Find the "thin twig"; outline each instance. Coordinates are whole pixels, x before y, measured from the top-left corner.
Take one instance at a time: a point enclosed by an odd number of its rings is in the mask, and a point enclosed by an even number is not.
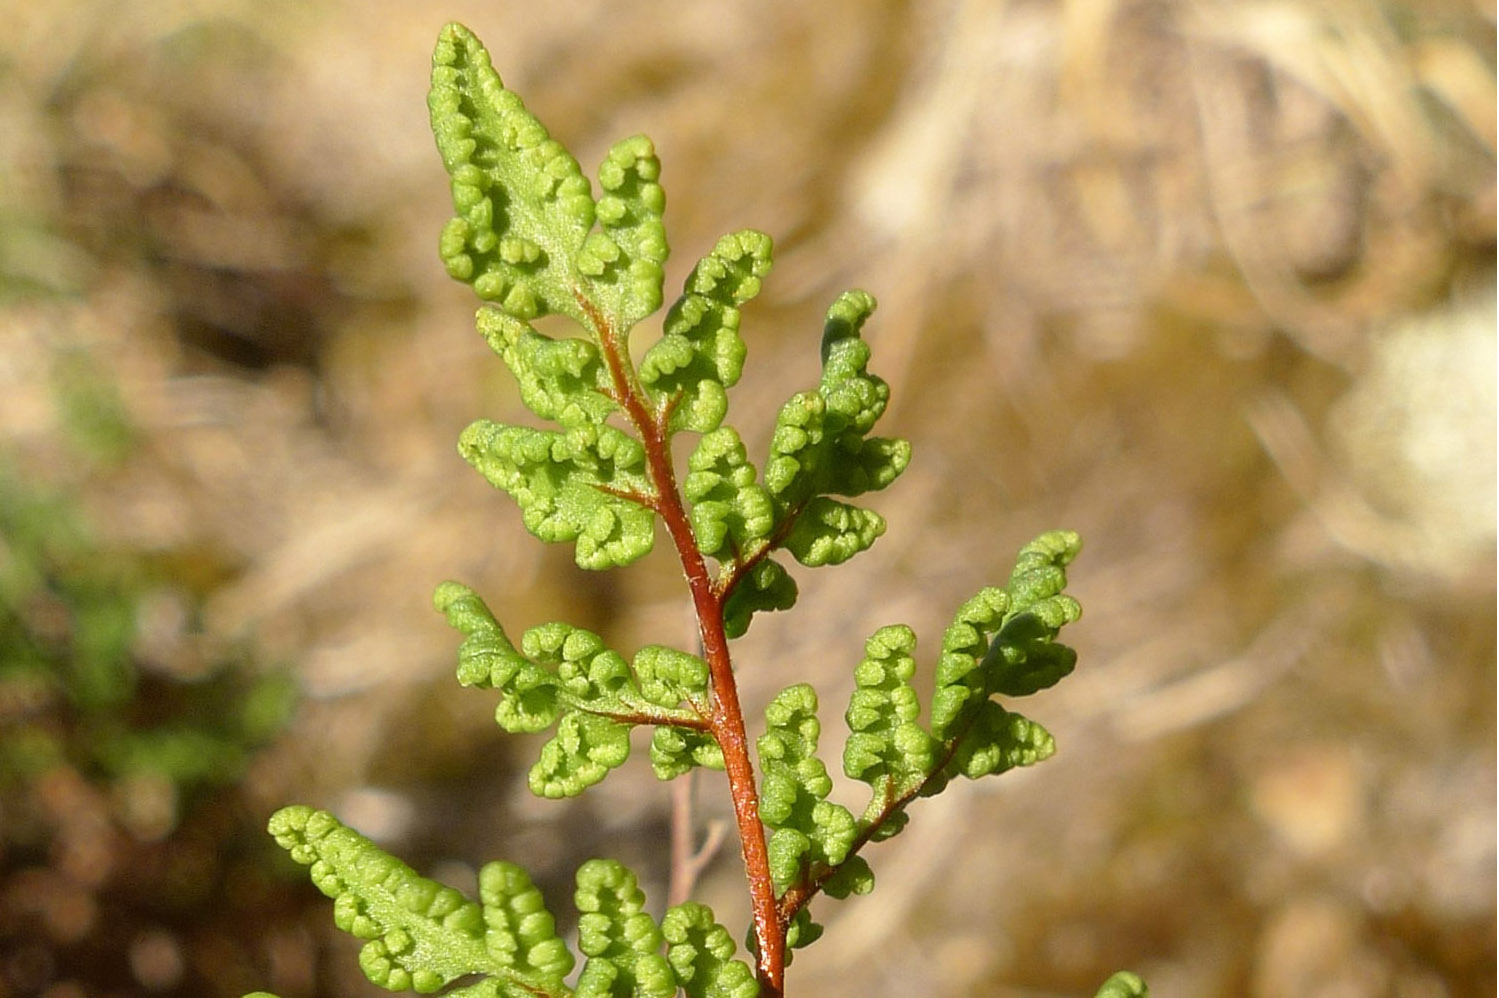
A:
[[[688,901],[698,878],[719,850],[727,834],[728,826],[723,820],[710,821],[701,846],[694,845],[694,811],[696,770],[692,770],[673,782],[671,789],[672,804],[671,827],[671,868],[667,905],[672,906]]]
[[[671,782],[670,873],[667,903],[670,907],[683,903],[690,898],[696,871],[693,867],[694,839],[693,827],[694,769]]]

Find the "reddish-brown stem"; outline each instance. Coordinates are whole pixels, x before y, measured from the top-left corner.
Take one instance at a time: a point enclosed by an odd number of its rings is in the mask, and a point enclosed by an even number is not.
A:
[[[758,950],[757,976],[762,998],[782,998],[784,987],[785,929],[778,912],[764,829],[760,820],[758,791],[723,622],[723,595],[718,591],[697,543],[675,477],[669,446],[669,408],[653,410],[636,378],[620,331],[581,293],[574,297],[594,328],[617,402],[642,442],[655,495],[650,505],[661,518],[677,552],[692,595],[704,656],[709,667],[713,697],[706,720],[722,751],[751,899],[755,939]]]

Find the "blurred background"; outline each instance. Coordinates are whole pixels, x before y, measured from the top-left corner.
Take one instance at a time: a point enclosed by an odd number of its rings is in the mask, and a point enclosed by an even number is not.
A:
[[[1021,706],[1058,736],[1055,760],[919,804],[910,831],[870,853],[880,884],[872,897],[814,906],[829,932],[789,970],[793,995],[1083,996],[1120,966],[1145,973],[1159,996],[1481,996],[1495,993],[1495,23],[1493,0],[930,0],[915,2],[226,0],[3,0],[0,25],[0,997],[372,995],[325,902],[261,831],[269,811],[291,800],[326,806],[427,873],[470,890],[477,865],[501,857],[530,865],[565,922],[576,863],[598,854],[634,863],[659,906],[666,877],[667,792],[639,764],[566,805],[535,801],[523,785],[536,745],[493,726],[493,697],[454,684],[456,638],[429,607],[434,584],[455,577],[479,589],[512,632],[558,617],[598,630],[620,651],[693,634],[679,576],[667,551],[618,573],[586,574],[524,533],[515,507],[460,462],[453,441],[471,418],[525,419],[507,374],[471,329],[472,295],[445,277],[434,252],[449,208],[423,105],[431,46],[444,20],[462,19],[486,41],[502,74],[591,173],[612,140],[643,130],[659,145],[668,197],[669,296],[721,232],[750,225],[776,236],[778,266],[744,319],[751,357],[730,418],[761,453],[776,405],[816,377],[821,311],[846,286],[869,288],[882,303],[867,332],[895,400],[882,429],[916,442],[912,470],[876,502],[891,528],[874,550],[837,571],[801,571],[798,610],[759,618],[737,649],[750,715],[785,683],[812,678],[822,693],[830,761],[864,635],[891,621],[914,625],[930,661],[952,609],[981,585],[1005,579],[1017,547],[1052,525],[1079,529],[1088,543],[1071,576],[1087,615],[1066,634],[1082,655],[1076,676]],[[700,886],[727,924],[745,924],[733,836]],[[721,787],[702,781],[703,825],[728,814]]]

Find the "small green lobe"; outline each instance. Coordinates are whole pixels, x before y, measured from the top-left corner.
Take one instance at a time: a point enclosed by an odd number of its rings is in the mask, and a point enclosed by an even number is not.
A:
[[[448,24],[441,32],[434,52],[429,107],[433,134],[451,181],[455,215],[443,229],[438,249],[450,275],[472,285],[477,295],[524,321],[553,311],[584,318],[572,292],[578,278],[573,265],[593,226],[595,210],[590,187],[574,159],[525,108],[519,97],[505,88],[481,42],[462,25]]]
[[[498,861],[485,864],[479,872],[480,897],[484,913],[486,947],[548,981],[559,980],[572,970],[575,960],[563,940],[557,936],[554,917],[547,908],[541,893],[525,870],[516,864]]]
[[[874,889],[875,878],[872,870],[863,856],[855,855],[845,860],[823,884],[823,891],[832,898],[841,899],[853,895],[866,895]],[[890,836],[884,836],[873,839],[877,841]]]
[[[682,296],[671,306],[664,323],[662,338],[646,352],[639,369],[640,381],[660,398],[674,400],[672,429],[706,433],[718,427],[727,411],[727,389],[738,383],[747,349],[739,333],[740,307],[759,293],[761,279],[770,271],[772,254],[771,238],[760,231],[744,230],[721,237],[713,251],[700,260],[688,278]]]
[[[588,957],[578,980],[576,998],[672,998],[677,988],[670,964],[658,952],[664,940],[654,920],[644,909],[644,896],[633,873],[616,861],[596,859],[586,862],[577,872],[576,906],[580,914],[578,929],[580,950]]]
[[[523,403],[540,418],[554,420],[566,428],[600,424],[618,409],[606,395],[608,377],[594,343],[578,338],[553,339],[537,333],[529,324],[493,307],[483,307],[476,314],[476,328],[516,377]]]
[[[1149,990],[1144,980],[1132,972],[1121,971],[1112,975],[1100,988],[1094,998],[1148,998]]]
[[[613,145],[599,170],[601,193],[596,210],[602,232],[585,244],[579,267],[592,278],[596,299],[607,303],[616,329],[627,330],[660,307],[668,246],[662,218],[666,197],[659,183],[660,163],[650,139],[638,134]]]
[[[780,409],[764,471],[764,486],[774,502],[777,520],[797,517],[785,544],[796,558],[809,566],[836,564],[869,547],[884,530],[884,521],[872,512],[826,498],[835,495],[853,497],[891,485],[910,462],[910,446],[905,440],[866,436],[886,407],[889,391],[884,381],[866,371],[871,350],[861,337],[862,325],[875,308],[874,298],[863,291],[850,291],[841,296],[827,312],[822,344],[823,374],[817,390],[796,394]]]
[[[981,668],[993,674],[994,691],[1011,696],[1027,696],[1052,685],[1071,672],[1076,662],[1075,650],[1054,641],[1059,629],[1081,617],[1080,603],[1062,591],[1066,584],[1065,566],[1077,556],[1082,545],[1076,532],[1051,530],[1021,550],[1009,584],[1010,611]]]
[[[962,605],[944,634],[932,707],[932,729],[935,736],[944,741],[948,740],[960,712],[970,703],[985,696],[984,675],[979,665],[988,650],[990,635],[998,629],[1009,606],[1009,596],[1006,591],[995,587],[986,587]]]
[[[916,635],[902,624],[883,627],[866,641],[865,656],[855,672],[855,687],[845,717],[851,733],[845,744],[843,762],[846,775],[869,784],[878,798],[900,798],[916,789],[934,767],[937,742],[919,725],[920,703],[914,687]]]
[[[669,908],[660,927],[668,945],[667,958],[679,986],[688,998],[758,998],[759,987],[751,968],[742,961],[734,959],[736,947],[728,931],[714,919],[713,912],[706,906],[692,901]]]
[[[650,645],[639,649],[632,661],[632,668],[643,696],[646,700],[664,707],[676,707],[684,701],[701,705],[705,710],[709,679],[709,668],[702,658],[666,646]]]
[[[815,690],[808,684],[796,684],[781,691],[766,709],[767,731],[757,742],[762,773],[759,815],[772,832],[768,845],[772,875],[779,892],[796,882],[810,866],[832,867],[844,861],[857,834],[855,819],[847,809],[826,799],[833,786],[825,766],[816,754],[820,731]]]
[[[798,594],[796,583],[782,565],[767,557],[758,563],[744,576],[725,602],[724,609],[725,630],[728,637],[737,638],[746,632],[752,617],[755,612],[785,610],[794,605]]]
[[[786,538],[784,546],[800,563],[812,567],[841,563],[869,548],[886,529],[885,521],[880,515],[870,510],[818,496],[809,501],[797,517],[793,528]]]
[[[737,432],[728,426],[703,434],[689,459],[688,473],[683,482],[683,494],[691,504],[690,517],[699,549],[707,556],[724,559],[746,551],[753,544],[766,538],[774,526],[774,507],[768,494],[756,480],[756,471]]]
[[[725,767],[722,748],[710,733],[685,727],[663,725],[655,728],[650,745],[650,758],[653,770],[659,780],[668,781],[686,773],[696,766],[722,771]]]
[[[528,773],[528,787],[539,797],[554,799],[575,796],[603,779],[609,771],[623,764],[629,756],[629,726],[613,720],[573,710],[564,715],[558,724],[556,736],[543,745],[537,762]]]
[[[460,454],[493,485],[509,493],[521,508],[525,528],[542,541],[557,543],[575,542],[575,561],[582,568],[601,569],[626,565],[649,553],[654,541],[654,512],[628,496],[649,496],[651,489],[645,469],[645,455],[639,441],[610,426],[599,424],[573,426],[561,432],[510,426],[479,419],[465,430],[459,441]]]
[[[786,930],[787,963],[791,963],[792,955],[790,951],[809,946],[823,935],[825,927],[811,918],[809,909],[801,908],[792,919]]]
[[[1001,773],[1016,767],[1031,765],[1051,757],[1055,752],[1055,744],[1051,735],[1041,726],[1017,713],[1008,711],[993,701],[985,701],[980,705],[958,745],[950,767],[971,779]]]

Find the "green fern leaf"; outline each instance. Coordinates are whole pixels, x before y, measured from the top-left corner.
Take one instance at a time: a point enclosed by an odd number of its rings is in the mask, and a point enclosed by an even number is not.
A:
[[[1081,549],[1076,533],[1054,530],[1037,538],[1020,551],[1010,582],[1004,589],[987,587],[961,607],[944,636],[942,654],[938,664],[932,712],[932,735],[952,749],[949,764],[921,789],[926,796],[942,790],[948,777],[961,774],[976,778],[1047,759],[1056,749],[1051,735],[1038,724],[991,701],[993,695],[1021,696],[1049,687],[1073,669],[1076,652],[1055,640],[1060,628],[1080,617],[1080,605],[1063,591],[1066,584],[1065,567]]]
[[[933,712],[933,734],[948,741],[959,719],[994,694],[1023,695],[1048,687],[1072,670],[1076,657],[1073,650],[1054,641],[1060,627],[1079,618],[1080,605],[1062,592],[1066,582],[1065,567],[1081,548],[1076,533],[1055,530],[1040,537],[1022,549],[1006,589],[986,588],[961,608],[944,637],[943,649],[937,672]]]
[[[741,637],[747,630],[755,612],[787,610],[794,605],[798,595],[796,583],[783,566],[767,557],[756,564],[743,576],[725,601],[723,614],[725,631],[729,638]]]
[[[516,378],[523,403],[539,417],[557,422],[565,428],[597,426],[618,409],[607,396],[608,378],[595,343],[575,337],[553,339],[538,333],[526,323],[494,307],[483,307],[476,314],[476,327]]]
[[[544,542],[573,543],[578,566],[597,569],[628,565],[651,550],[659,509],[677,543],[684,541],[669,436],[682,430],[701,434],[680,488],[697,552],[682,551],[708,644],[716,654],[714,610],[730,638],[744,634],[755,613],[793,606],[798,592],[777,551],[809,567],[838,564],[869,548],[886,530],[881,515],[847,501],[889,486],[910,463],[907,441],[870,435],[888,405],[889,385],[869,372],[870,349],[861,332],[876,303],[866,292],[847,291],[828,310],[822,336],[820,381],[781,407],[762,470],[750,461],[738,432],[722,425],[745,359],[740,313],[772,266],[771,239],[751,229],[726,235],[698,262],[664,320],[662,337],[634,364],[628,341],[631,328],[660,307],[667,244],[659,161],[650,139],[637,135],[614,144],[598,170],[598,200],[575,160],[503,84],[481,42],[462,25],[448,24],[437,40],[428,102],[434,136],[450,178],[454,214],[442,231],[438,251],[449,273],[487,302],[476,327],[514,375],[525,407],[556,430],[474,422],[460,437],[459,451],[487,480],[516,499],[526,528]],[[790,954],[823,934],[807,905],[818,892],[837,898],[871,891],[875,878],[859,849],[900,832],[912,799],[937,792],[958,775],[976,778],[1041,761],[1056,749],[1046,729],[995,701],[1044,690],[1072,671],[1076,655],[1056,637],[1081,611],[1064,591],[1078,536],[1054,530],[1022,549],[1006,587],[984,589],[961,607],[943,638],[927,730],[913,686],[915,634],[904,626],[883,627],[867,640],[846,717],[845,773],[872,789],[862,818],[828,798],[833,784],[818,751],[817,696],[806,683],[787,687],[766,708],[758,790],[733,785],[738,817],[751,797],[766,829],[771,898],[764,895],[766,870],[750,870],[758,927],[750,931],[749,950],[772,938]],[[708,908],[692,903],[672,907],[658,927],[633,872],[615,861],[591,860],[577,870],[578,941],[586,960],[574,988],[566,984],[576,962],[526,871],[503,862],[481,868],[479,902],[414,871],[327,813],[296,805],[273,815],[269,830],[334,901],[335,924],[364,941],[359,965],[381,987],[464,998],[741,998],[782,990],[776,961],[758,961],[765,989]],[[743,728],[730,689],[715,689],[704,659],[663,645],[641,648],[629,662],[592,632],[557,621],[532,628],[514,645],[476,593],[450,581],[439,586],[433,600],[462,637],[459,682],[499,693],[495,719],[505,730],[548,735],[528,776],[531,791],[546,798],[577,795],[627,760],[633,727],[652,726],[651,763],[660,779],[726,763],[715,730],[742,753]],[[1140,978],[1121,972],[1104,983],[1096,998],[1146,998]],[[569,315],[583,327],[583,337],[544,336],[531,323],[546,314]],[[704,577],[698,553],[717,562],[717,581]]]
[[[613,145],[599,170],[601,192],[596,209],[601,232],[590,235],[579,257],[579,269],[593,279],[593,299],[604,303],[615,330],[626,331],[659,308],[662,302],[663,267],[669,252],[662,217],[666,199],[659,181],[660,165],[650,138],[638,134]]]
[[[916,791],[936,766],[937,741],[919,724],[920,702],[912,683],[915,670],[916,635],[909,627],[894,624],[880,629],[866,641],[865,656],[855,672],[855,687],[845,716],[851,733],[844,748],[844,771],[849,777],[869,784],[873,791],[870,809],[876,812]],[[876,833],[876,839],[892,837],[904,823],[889,822]]]
[[[1079,554],[1081,543],[1076,532],[1058,530],[1043,534],[1020,551],[1009,584],[1009,612],[980,668],[990,676],[994,692],[1011,696],[1025,696],[1050,687],[1074,670],[1077,654],[1070,647],[1054,642],[1060,628],[1081,618],[1081,606],[1075,599],[1063,592],[1066,585],[1065,567]]]
[[[727,390],[740,380],[746,348],[739,334],[740,307],[756,295],[771,266],[772,244],[769,236],[749,229],[722,237],[711,253],[701,259],[687,279],[683,294],[666,314],[662,338],[646,352],[639,369],[641,382],[661,398],[674,400],[672,428],[706,433],[718,427],[727,411]]]
[[[870,547],[886,528],[885,520],[873,511],[833,500],[822,495],[809,500],[798,516],[784,543],[785,548],[801,563],[810,567],[841,563]]]
[[[868,640],[845,718],[851,731],[844,750],[844,773],[871,786],[871,799],[859,821],[859,835],[868,841],[882,841],[899,833],[907,823],[906,805],[916,796],[933,796],[958,775],[976,778],[1039,762],[1055,753],[1054,739],[1042,726],[990,699],[995,695],[1025,695],[1050,685],[1072,668],[1074,652],[1055,641],[1058,630],[1080,614],[1076,601],[1062,592],[1066,582],[1064,567],[1080,549],[1075,533],[1056,531],[1041,536],[1021,550],[1007,588],[986,587],[960,607],[944,636],[933,699],[931,732],[919,724],[920,703],[911,681],[915,671],[916,634],[902,624],[881,628]],[[821,884],[826,893],[869,890],[873,880],[865,868],[847,863]]]
[[[660,927],[668,945],[667,959],[673,970],[677,983],[688,998],[757,998],[760,988],[750,967],[742,961],[733,959],[736,947],[728,931],[714,919],[712,911],[701,903],[690,902],[669,908]]]
[[[496,711],[496,722],[512,733],[537,733],[556,726],[556,735],[544,745],[527,781],[534,794],[550,798],[574,796],[600,781],[629,757],[629,728],[639,724],[663,725],[665,730],[683,729],[696,739],[685,755],[698,764],[711,765],[718,749],[701,718],[706,709],[707,666],[700,658],[659,646],[643,647],[630,665],[591,632],[557,621],[527,630],[518,651],[478,595],[456,582],[439,585],[433,603],[465,637],[459,652],[458,679],[463,685],[498,690],[503,694]]]
[[[669,962],[658,953],[664,939],[653,918],[644,910],[644,896],[633,873],[618,862],[597,859],[586,862],[577,872],[576,904],[580,914],[578,929],[580,950],[588,957],[576,985],[576,998],[673,998],[677,985]]]
[[[818,498],[831,495],[852,497],[888,486],[909,465],[910,445],[904,440],[866,436],[885,409],[889,392],[887,384],[867,371],[870,349],[860,336],[863,323],[874,310],[875,300],[865,292],[851,291],[841,296],[828,311],[822,343],[823,373],[818,390],[798,394],[781,407],[765,468],[765,486],[775,504],[777,522],[799,516],[786,546],[803,564],[816,565],[841,562],[871,545],[884,529],[884,521],[874,513]]]
[[[573,158],[524,107],[519,97],[505,88],[480,40],[460,24],[447,24],[434,50],[432,80],[428,101],[433,132],[445,166],[451,177],[455,216],[442,231],[440,253],[450,275],[472,285],[477,295],[523,321],[554,312],[586,320],[575,294],[581,280],[575,264],[595,221],[595,207],[589,183]]]
[[[313,883],[334,901],[335,925],[366,941],[358,962],[369,980],[388,989],[432,993],[467,975],[482,974],[493,979],[496,995],[567,995],[563,980],[574,960],[554,931],[554,922],[522,870],[505,864],[490,864],[480,878],[484,888],[482,907],[452,889],[421,876],[324,811],[294,805],[275,812],[268,830],[296,861],[309,866]]]
[[[767,732],[757,741],[762,773],[760,816],[772,833],[768,845],[772,875],[778,892],[801,879],[810,868],[835,866],[845,860],[857,834],[856,821],[847,809],[826,799],[833,786],[824,764],[816,755],[820,731],[815,690],[808,684],[796,684],[781,691],[766,709]]]
[[[629,564],[648,553],[653,545],[655,514],[634,497],[651,493],[643,449],[637,440],[608,425],[577,426],[560,432],[511,426],[480,420],[470,425],[460,437],[459,452],[492,484],[510,494],[521,507],[525,528],[544,542],[576,542],[575,561],[582,568],[601,569]]]
[[[730,427],[721,427],[703,435],[689,459],[689,472],[682,484],[684,495],[691,504],[691,521],[699,549],[707,556],[727,560],[748,549],[757,542],[763,542],[774,526],[775,512],[769,495],[757,481],[757,473],[737,432]]]

